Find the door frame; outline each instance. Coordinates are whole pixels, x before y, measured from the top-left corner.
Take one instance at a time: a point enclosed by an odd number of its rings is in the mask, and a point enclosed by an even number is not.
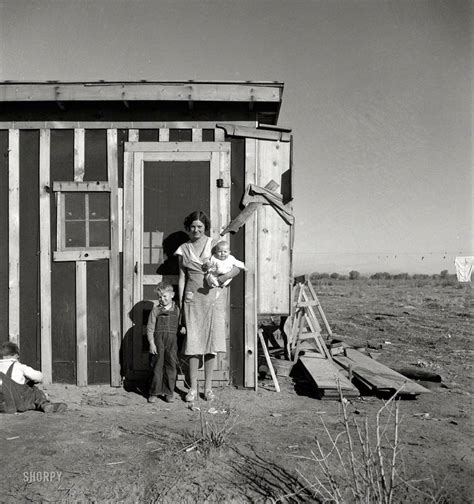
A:
[[[143,275],[143,246],[142,242],[143,232],[143,175],[145,162],[209,162],[210,170],[209,184],[210,200],[210,219],[211,223],[210,236],[214,239],[219,239],[220,233],[230,221],[230,160],[231,146],[229,142],[126,142],[124,146],[124,180],[123,203],[123,334],[126,334],[133,324],[129,314],[136,303],[143,299],[143,284],[155,284],[161,280],[160,275]],[[229,335],[229,309],[226,309],[226,331]],[[228,361],[223,367],[228,368]]]

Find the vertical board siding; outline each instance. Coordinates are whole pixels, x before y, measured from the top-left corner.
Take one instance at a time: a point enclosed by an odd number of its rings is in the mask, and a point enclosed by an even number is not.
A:
[[[75,129],[74,132],[74,181],[83,181],[84,174],[85,168],[85,129]]]
[[[107,130],[99,129],[90,129],[85,131],[84,158],[84,181],[98,181],[107,180]]]
[[[9,248],[9,325],[9,340],[15,343],[19,344],[20,321],[20,252],[20,206],[19,181],[20,175],[19,130],[13,129],[9,131],[9,166],[8,170],[9,192],[9,230],[8,234]]]
[[[256,294],[257,292],[258,263],[257,258],[257,217],[255,212],[247,221],[245,227],[245,259],[246,265],[249,271],[246,272],[245,293],[245,332],[244,336],[245,342],[244,371],[244,386],[257,388],[257,298]],[[252,139],[246,139],[245,178],[245,187],[252,183],[255,183],[256,177],[257,161],[256,140]]]
[[[71,262],[52,262],[51,267],[51,327],[53,371],[53,382],[76,383],[76,375],[75,362],[76,358],[75,325],[76,316],[75,309],[75,265]],[[74,130],[51,130],[50,155],[50,172],[51,182],[72,180],[74,176]],[[56,250],[56,202],[54,197],[50,198],[51,206],[51,244],[52,250]]]
[[[159,133],[159,141],[162,142],[168,142],[169,140],[170,133],[168,128],[160,128]]]
[[[88,383],[88,370],[87,329],[87,261],[76,261],[75,265],[76,277],[75,299],[76,303],[76,373],[78,386],[86,386]]]
[[[76,323],[75,327],[76,349],[76,384],[79,386],[86,386],[88,382],[87,366],[88,362],[87,347],[87,262],[81,261],[76,261],[75,266],[75,301]],[[85,173],[85,129],[75,129],[74,136],[74,181],[83,181]]]
[[[290,257],[291,240],[290,227],[270,205],[262,205],[258,209],[258,313],[271,314],[290,314],[290,290],[291,286]],[[290,160],[290,143],[257,140],[257,175],[256,184],[263,187],[271,180],[275,180],[280,185],[276,192],[281,193],[285,182],[282,178],[283,174],[288,172]]]
[[[51,242],[50,231],[51,227],[50,220],[50,188],[52,185],[50,179],[50,130],[44,129],[40,131],[40,155],[39,178],[39,215],[40,231],[39,246],[40,262],[40,290],[39,294],[40,298],[40,302],[41,368],[44,378],[42,383],[49,384],[52,382],[52,352],[51,329]]]
[[[110,227],[111,234],[110,239],[109,278],[109,309],[110,317],[109,321],[110,331],[110,373],[111,385],[116,386],[120,386],[120,371],[119,358],[121,338],[121,312],[120,283],[119,228],[118,176],[117,143],[117,130],[107,130],[107,158],[108,180],[111,189],[110,198],[110,218],[111,222]]]
[[[109,265],[107,260],[87,262],[86,285],[86,293],[85,300],[87,304],[86,312],[87,350],[87,384],[111,384],[111,345],[109,315],[111,312],[109,304]]]
[[[20,324],[21,356],[23,361],[36,369],[40,368],[40,312],[39,257],[39,196],[38,192],[39,180],[39,130],[22,130],[20,134],[20,175],[19,179],[20,193],[20,284]]]
[[[244,340],[243,336],[245,332],[244,317],[244,295],[245,273],[242,272],[232,280],[232,286],[230,290],[230,344],[229,363],[231,383],[238,386],[244,386]],[[240,201],[245,189],[243,176],[245,163],[245,141],[241,139],[231,139],[231,178],[232,182],[231,189],[231,220],[237,216],[240,212]],[[244,238],[244,232],[230,233],[230,242],[232,253],[235,257],[241,260],[245,259]]]
[[[0,343],[8,341],[9,329],[9,239],[2,239],[0,242]],[[0,177],[0,236],[4,237],[8,237],[9,233],[9,176]],[[9,138],[9,134],[8,130],[0,130],[0,172],[6,175],[9,171],[9,147],[8,142]]]

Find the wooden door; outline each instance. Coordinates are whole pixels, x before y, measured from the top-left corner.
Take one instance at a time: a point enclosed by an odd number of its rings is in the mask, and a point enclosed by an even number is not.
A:
[[[210,236],[216,239],[230,220],[230,148],[228,143],[214,142],[193,143],[189,142],[128,142],[125,147],[124,202],[123,286],[124,324],[126,355],[121,358],[127,362],[126,376],[141,378],[148,374],[148,346],[146,338],[146,322],[156,298],[153,289],[160,280],[169,280],[175,287],[177,301],[178,265],[174,252],[178,246],[188,240],[183,223],[185,216],[195,210],[202,210],[209,215],[211,222]],[[219,381],[229,381],[228,355],[219,355],[214,378]],[[183,360],[183,373],[187,363]],[[230,327],[227,319],[227,332]]]

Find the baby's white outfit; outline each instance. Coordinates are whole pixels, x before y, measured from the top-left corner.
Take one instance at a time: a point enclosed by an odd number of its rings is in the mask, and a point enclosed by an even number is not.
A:
[[[213,255],[209,260],[210,267],[205,277],[207,282],[209,286],[213,287],[226,286],[230,283],[232,279],[227,279],[221,286],[217,279],[218,276],[229,273],[233,268],[234,266],[242,270],[246,270],[245,264],[241,261],[237,259],[232,255],[229,255],[226,259],[222,260],[219,259]]]

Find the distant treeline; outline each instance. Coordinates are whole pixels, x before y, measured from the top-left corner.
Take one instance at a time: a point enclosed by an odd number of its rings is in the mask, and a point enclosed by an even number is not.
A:
[[[378,280],[426,280],[430,279],[441,280],[457,280],[456,274],[450,275],[447,270],[443,270],[438,274],[413,274],[403,273],[393,274],[386,272],[379,272],[366,276],[361,275],[358,271],[353,270],[347,275],[336,273],[322,273],[314,272],[310,274],[310,280],[313,282],[320,280],[326,280],[330,279],[337,280],[361,280],[365,279]]]

